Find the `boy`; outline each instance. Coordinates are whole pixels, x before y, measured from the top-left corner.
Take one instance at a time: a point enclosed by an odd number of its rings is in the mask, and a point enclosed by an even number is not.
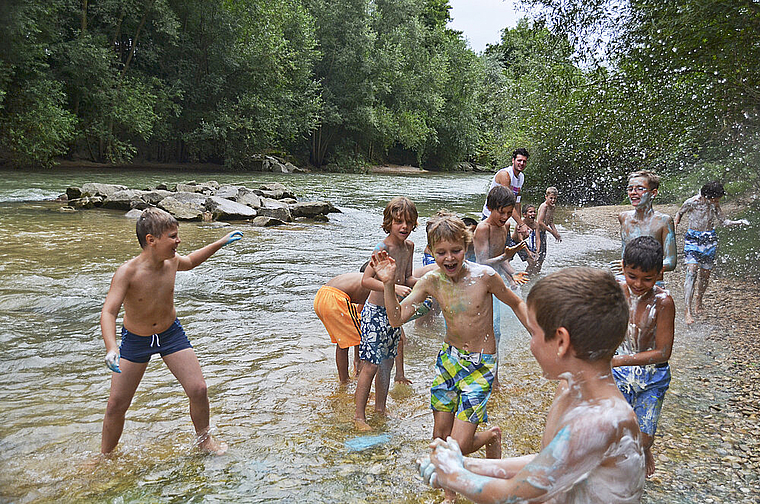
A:
[[[331,279],[317,291],[313,304],[315,312],[327,330],[332,342],[336,344],[336,351],[335,355],[340,383],[345,385],[349,380],[348,366],[349,362],[348,350],[350,346],[354,348],[354,374],[358,375],[360,332],[360,316],[363,306],[369,295],[370,291],[362,285],[363,272],[341,274]]]
[[[355,415],[355,422],[357,429],[368,432],[372,428],[367,424],[365,411],[373,379],[377,374],[375,397],[375,412],[380,415],[384,415],[390,380],[390,373],[397,353],[403,355],[399,350],[399,341],[401,337],[401,328],[391,326],[388,320],[383,294],[383,284],[376,277],[371,261],[363,273],[362,286],[371,291],[361,314],[361,338],[359,351],[362,363],[355,395],[356,410]],[[418,212],[413,202],[404,197],[395,197],[387,205],[384,211],[382,228],[389,235],[374,249],[385,251],[398,262],[399,266],[394,277],[395,295],[403,298],[408,295],[416,279],[412,274],[414,243],[407,238],[417,225]]]
[[[517,252],[522,261],[528,263],[525,273],[530,277],[536,273],[536,265],[539,257],[545,257],[546,251],[546,240],[541,242],[541,249],[536,249],[536,237],[538,226],[535,219],[537,213],[535,205],[529,204],[523,207],[522,215],[525,226],[522,232],[517,226],[512,234],[512,242],[517,243],[525,241],[527,247]]]
[[[511,242],[507,222],[513,211],[515,203],[515,197],[512,191],[500,185],[497,185],[490,190],[486,203],[489,213],[488,217],[476,226],[473,242],[477,262],[491,267],[508,279],[510,286],[515,287],[519,284],[527,282],[524,273],[517,274],[509,262],[516,252],[525,248],[527,244],[523,242],[511,247],[506,246]],[[493,307],[493,322],[496,345],[497,362],[494,383],[494,391],[500,388],[498,377],[498,348],[501,334],[500,307],[498,300],[494,298]]]
[[[675,217],[675,224],[676,228],[684,214],[689,214],[689,227],[684,236],[684,253],[687,270],[684,286],[685,300],[685,321],[688,326],[694,323],[693,313],[699,314],[702,312],[703,297],[706,290],[716,255],[718,241],[715,226],[716,222],[725,226],[748,225],[749,221],[743,220],[736,221],[727,219],[723,213],[719,203],[720,198],[725,195],[723,185],[717,180],[706,184],[702,187],[699,194],[687,199],[678,211]],[[692,311],[692,300],[696,283],[697,290],[696,309]],[[699,268],[699,282],[696,281]]]
[[[538,231],[536,238],[536,249],[539,250],[539,256],[533,271],[536,274],[540,272],[544,259],[545,261],[547,247],[546,232],[549,231],[554,237],[557,242],[562,242],[561,237],[555,226],[553,221],[556,208],[556,203],[558,192],[555,187],[547,187],[545,194],[545,202],[540,205],[537,214],[536,220]]]
[[[421,474],[430,486],[454,490],[479,503],[502,502],[555,502],[585,504],[639,503],[644,483],[644,459],[635,415],[618,390],[610,373],[610,361],[626,330],[628,309],[623,293],[611,274],[589,268],[569,268],[549,275],[537,282],[528,295],[528,323],[531,334],[530,347],[546,378],[561,381],[548,415],[540,453],[498,460],[465,458],[456,439],[433,440],[431,459],[418,460]]]
[[[655,285],[662,272],[663,253],[660,243],[652,237],[644,236],[633,239],[627,246],[623,258],[624,279],[622,286],[630,308],[628,328],[625,337],[612,360],[612,372],[619,389],[635,412],[642,435],[647,477],[653,475],[655,464],[651,449],[665,393],[668,388],[671,376],[668,361],[673,346],[675,309],[673,301],[668,292]]]
[[[173,297],[176,272],[189,270],[199,265],[224,246],[242,238],[241,231],[233,231],[219,240],[185,256],[177,255],[176,250],[181,241],[178,235],[178,223],[173,216],[157,208],[148,208],[143,211],[136,224],[136,234],[143,252],[119,267],[113,277],[101,314],[100,325],[107,352],[105,359],[107,366],[113,371],[111,387],[102,429],[101,454],[109,454],[114,450],[122,433],[127,410],[152,355],[158,352],[172,373],[176,376],[189,398],[191,418],[198,438],[198,446],[209,453],[223,454],[228,445],[216,441],[209,432],[209,407],[206,384],[198,360],[176,315]],[[121,346],[116,345],[116,319],[123,303],[124,307],[123,327],[121,333]]]
[[[391,325],[397,328],[412,315],[416,306],[430,295],[440,304],[446,324],[446,335],[436,363],[436,375],[431,386],[431,407],[434,417],[434,438],[444,439],[450,435],[459,442],[464,453],[471,453],[485,446],[487,458],[499,458],[501,453],[501,432],[498,426],[476,434],[478,424],[487,422],[486,404],[491,394],[496,364],[496,346],[492,318],[494,296],[511,307],[523,325],[527,322],[526,305],[505,283],[491,267],[469,262],[464,257],[472,236],[457,216],[445,215],[436,218],[428,231],[428,243],[436,261],[437,268],[420,278],[411,293],[400,304],[394,294],[398,263],[384,250],[374,252],[370,263],[384,286],[385,303]]]
[[[621,238],[624,252],[627,243],[638,236],[652,236],[662,245],[664,253],[664,271],[673,271],[676,266],[676,252],[675,229],[672,218],[668,215],[653,210],[653,201],[658,192],[660,178],[653,171],[643,170],[630,174],[626,190],[631,203],[634,209],[619,213],[619,220],[621,227]],[[620,262],[615,268],[620,271]]]

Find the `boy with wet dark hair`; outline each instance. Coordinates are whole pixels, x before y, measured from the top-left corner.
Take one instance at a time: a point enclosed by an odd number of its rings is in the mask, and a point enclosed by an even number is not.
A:
[[[190,415],[198,437],[197,444],[204,451],[220,454],[227,450],[227,445],[216,441],[210,434],[207,388],[197,357],[177,317],[173,298],[176,272],[189,270],[199,265],[224,246],[242,238],[241,231],[233,231],[219,240],[185,256],[177,255],[176,250],[180,243],[177,219],[159,208],[148,208],[143,211],[136,224],[137,237],[142,249],[139,255],[120,266],[114,275],[101,313],[100,324],[106,348],[106,365],[113,371],[110,394],[102,427],[101,454],[111,453],[117,445],[123,430],[126,412],[153,354],[158,353],[182,386],[190,400]],[[116,343],[116,319],[123,304],[124,313],[120,347]]]
[[[651,476],[656,468],[651,450],[665,394],[669,386],[671,376],[668,360],[671,354],[674,336],[674,325],[675,309],[673,301],[667,291],[655,285],[663,269],[663,256],[661,244],[652,237],[643,236],[633,239],[627,246],[623,257],[624,280],[621,284],[630,308],[628,327],[625,338],[612,360],[613,376],[620,390],[635,411],[642,434],[647,477]]]
[[[750,224],[747,220],[730,220],[725,217],[720,206],[719,201],[725,194],[723,186],[719,181],[712,181],[701,187],[700,194],[687,199],[678,211],[675,217],[675,227],[684,215],[689,214],[689,228],[684,237],[684,253],[687,270],[684,286],[685,304],[685,322],[690,326],[694,321],[694,314],[701,314],[703,307],[703,297],[707,287],[717,251],[718,239],[715,227],[716,223],[727,227]],[[692,301],[694,296],[695,286],[697,291],[696,307],[692,311]]]
[[[361,313],[361,336],[359,350],[362,362],[355,394],[355,424],[357,429],[363,431],[373,430],[366,420],[366,408],[372,383],[376,376],[375,387],[375,412],[382,416],[386,416],[386,404],[390,381],[390,376],[394,361],[397,355],[403,360],[403,348],[400,344],[402,332],[400,327],[393,327],[389,322],[383,294],[383,284],[376,276],[371,261],[363,273],[362,286],[371,291]],[[384,208],[382,229],[389,235],[374,248],[385,251],[399,263],[394,284],[395,294],[401,298],[407,297],[417,279],[412,274],[414,243],[407,238],[417,226],[418,212],[413,202],[405,197],[395,197]],[[397,376],[397,381],[408,382],[405,378]]]
[[[478,503],[525,502],[556,502],[582,504],[639,503],[644,483],[644,458],[636,416],[617,388],[610,371],[612,355],[624,337],[628,320],[628,308],[624,294],[610,273],[589,268],[568,268],[547,276],[536,283],[527,297],[528,325],[531,335],[530,347],[546,378],[561,382],[549,411],[539,454],[494,460],[464,457],[456,439],[433,440],[431,456],[418,461],[422,478],[431,485],[455,491]]]

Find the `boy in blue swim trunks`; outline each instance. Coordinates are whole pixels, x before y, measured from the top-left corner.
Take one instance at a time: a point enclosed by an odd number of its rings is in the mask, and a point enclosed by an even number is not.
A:
[[[177,318],[173,299],[176,272],[189,270],[200,264],[225,245],[241,239],[241,231],[233,231],[219,240],[185,256],[177,255],[176,250],[181,241],[178,235],[178,224],[175,218],[166,212],[156,208],[149,208],[143,211],[137,222],[136,232],[142,251],[139,255],[120,266],[115,273],[101,313],[100,325],[106,348],[106,364],[113,371],[110,394],[102,427],[101,454],[109,454],[116,448],[123,430],[126,412],[152,355],[158,352],[170,370],[177,378],[190,399],[190,412],[197,436],[199,448],[209,453],[220,454],[227,450],[227,445],[216,441],[209,432],[209,407],[206,384],[197,358]],[[123,304],[124,312],[121,345],[116,344],[116,319]]]
[[[399,303],[394,291],[398,262],[384,250],[374,252],[370,264],[384,287],[384,299],[390,325],[399,327],[412,316],[417,306],[430,295],[438,301],[446,322],[446,332],[436,365],[436,375],[431,386],[431,407],[434,417],[433,437],[444,439],[450,436],[458,441],[464,454],[471,453],[485,446],[487,458],[501,457],[501,430],[496,426],[484,432],[476,433],[478,425],[487,421],[486,404],[491,394],[496,366],[496,345],[493,322],[493,296],[511,307],[522,324],[527,326],[527,309],[523,300],[507,287],[501,277],[492,267],[465,260],[465,254],[472,237],[462,220],[450,214],[435,217],[428,231],[428,243],[438,266],[418,280],[411,293]],[[447,493],[447,498],[453,498],[453,493]]]
[[[375,277],[375,273],[371,263],[364,271],[362,286],[371,291],[361,313],[361,334],[359,353],[362,362],[355,394],[355,424],[358,430],[369,431],[371,427],[366,420],[366,408],[372,383],[377,375],[374,412],[384,417],[393,362],[398,354],[401,360],[404,351],[398,347],[403,334],[400,327],[392,327],[388,321],[383,294],[383,284]],[[397,261],[399,265],[394,281],[396,295],[402,298],[408,295],[417,279],[412,274],[414,243],[407,238],[417,226],[418,212],[413,202],[406,197],[395,197],[384,208],[382,228],[389,235],[374,249],[385,251]]]
[[[688,326],[694,323],[694,315],[702,312],[703,296],[707,288],[717,251],[718,239],[715,229],[716,223],[724,226],[749,225],[748,220],[730,220],[725,217],[719,203],[720,198],[726,195],[723,186],[719,181],[713,181],[706,184],[701,188],[700,193],[686,200],[676,214],[674,221],[676,227],[683,216],[689,214],[689,227],[684,236],[684,253],[687,270],[684,286],[685,300],[685,321]],[[691,309],[695,286],[697,291],[695,311]],[[699,280],[697,283],[697,272],[699,268]]]
[[[625,249],[623,260],[624,280],[621,284],[629,305],[629,321],[625,338],[612,359],[612,372],[619,389],[636,413],[642,435],[647,477],[651,476],[656,468],[651,450],[665,393],[668,389],[671,377],[668,362],[673,346],[675,309],[673,301],[667,291],[655,285],[663,270],[663,252],[661,244],[654,237],[642,236],[629,241]]]

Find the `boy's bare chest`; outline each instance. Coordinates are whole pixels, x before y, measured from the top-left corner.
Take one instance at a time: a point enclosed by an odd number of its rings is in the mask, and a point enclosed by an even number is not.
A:
[[[168,298],[173,298],[176,273],[176,269],[169,264],[157,271],[143,270],[139,270],[131,277],[127,293],[126,300],[135,303],[151,303]]]

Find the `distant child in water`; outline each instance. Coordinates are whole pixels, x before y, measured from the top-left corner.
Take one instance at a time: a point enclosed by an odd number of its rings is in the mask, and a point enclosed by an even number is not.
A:
[[[527,297],[528,324],[531,335],[530,347],[546,378],[561,382],[548,413],[540,453],[498,460],[464,457],[458,441],[452,437],[433,440],[431,456],[418,461],[422,478],[432,486],[453,490],[478,503],[535,503],[544,502],[586,504],[639,503],[644,483],[644,458],[636,416],[617,388],[611,375],[610,363],[615,350],[624,338],[627,323],[628,307],[622,291],[611,274],[589,268],[570,268],[549,275],[536,283]]]
[[[532,273],[536,274],[540,272],[544,260],[546,256],[547,244],[546,232],[549,231],[558,243],[562,241],[560,233],[558,232],[554,223],[554,216],[556,208],[556,203],[558,195],[558,190],[554,187],[547,187],[545,194],[545,201],[539,207],[537,214],[536,221],[538,229],[538,233],[536,236],[536,249],[540,251],[539,256]]]
[[[674,324],[675,310],[673,301],[668,292],[655,285],[662,272],[662,247],[653,237],[643,236],[633,239],[626,247],[623,260],[624,280],[622,285],[630,310],[626,336],[612,360],[613,375],[618,387],[635,411],[641,432],[645,456],[647,477],[653,475],[655,464],[651,449],[665,394],[669,386],[671,376],[668,361],[671,354],[674,337]]]
[[[716,223],[725,226],[748,225],[748,220],[730,220],[725,217],[720,206],[719,201],[725,194],[723,186],[720,182],[714,181],[706,184],[702,187],[699,194],[687,199],[678,211],[675,217],[675,227],[679,224],[682,217],[687,214],[689,218],[689,227],[684,237],[684,253],[687,270],[684,287],[685,299],[685,322],[689,325],[694,323],[694,314],[701,314],[703,307],[703,297],[708,285],[709,279],[714,263],[717,251],[718,239],[715,229]],[[696,285],[696,307],[692,310],[692,302]],[[699,270],[699,280],[697,283],[697,270]]]
[[[372,430],[366,420],[366,407],[372,383],[377,374],[375,396],[375,412],[383,417],[386,413],[386,404],[390,380],[390,375],[394,360],[399,352],[399,342],[402,336],[402,329],[389,323],[383,293],[384,285],[376,276],[371,262],[363,273],[362,286],[371,291],[361,314],[361,329],[360,356],[362,364],[355,394],[356,411],[355,416],[356,428],[364,431]],[[412,274],[414,243],[407,238],[417,225],[418,213],[413,202],[404,197],[396,197],[389,202],[384,210],[382,228],[389,235],[374,249],[384,251],[396,260],[399,265],[392,280],[395,295],[404,298],[410,293],[416,279]]]
[[[370,291],[362,285],[363,272],[341,274],[331,279],[319,289],[314,299],[313,307],[315,311],[327,330],[332,342],[336,344],[336,362],[340,383],[345,384],[349,379],[349,360],[348,349],[354,347],[354,374],[358,375],[360,332],[360,316],[363,306],[369,295]]]
[[[126,412],[153,354],[159,353],[169,369],[177,378],[190,399],[190,414],[198,439],[198,447],[208,452],[220,454],[227,450],[227,445],[216,441],[209,432],[209,405],[206,384],[197,358],[177,317],[173,299],[176,272],[189,270],[199,265],[224,246],[242,238],[241,231],[233,231],[219,240],[185,256],[177,255],[176,250],[181,241],[178,234],[178,223],[173,216],[158,208],[149,208],[143,211],[136,224],[136,232],[142,251],[139,255],[120,266],[114,275],[102,309],[100,323],[106,350],[106,364],[113,371],[110,393],[102,429],[101,454],[111,453],[117,445],[123,430]],[[116,319],[123,303],[124,313],[120,347],[116,343]]]
[[[676,266],[676,252],[675,229],[672,218],[666,214],[658,212],[653,209],[653,202],[658,193],[660,179],[653,171],[644,170],[630,174],[626,191],[631,203],[634,208],[619,215],[623,253],[628,242],[639,236],[652,236],[663,246],[664,256],[664,271],[673,271]],[[619,264],[616,269],[620,269]]]
[[[493,296],[510,306],[524,326],[527,322],[526,305],[504,282],[493,268],[464,260],[465,253],[472,238],[461,219],[452,215],[442,215],[434,219],[428,231],[428,242],[436,261],[437,268],[429,272],[418,281],[411,293],[399,303],[395,291],[398,263],[385,249],[373,253],[371,265],[384,286],[384,296],[390,324],[398,328],[414,313],[415,307],[430,295],[440,304],[446,324],[446,335],[436,363],[436,374],[431,387],[431,404],[434,420],[433,437],[443,439],[450,436],[458,442],[464,453],[471,453],[485,446],[487,458],[499,458],[501,453],[501,432],[498,426],[476,434],[478,424],[487,422],[486,405],[491,393],[496,363],[496,345],[492,320]]]
[[[540,258],[542,262],[546,254],[546,239],[540,242],[541,250],[537,249],[537,235],[538,225],[536,221],[537,210],[534,204],[529,204],[523,207],[523,222],[525,225],[522,232],[520,226],[516,227],[512,234],[512,239],[514,243],[518,244],[524,240],[527,246],[517,253],[523,261],[529,263],[525,271],[527,275],[531,276],[538,272],[536,266]]]

